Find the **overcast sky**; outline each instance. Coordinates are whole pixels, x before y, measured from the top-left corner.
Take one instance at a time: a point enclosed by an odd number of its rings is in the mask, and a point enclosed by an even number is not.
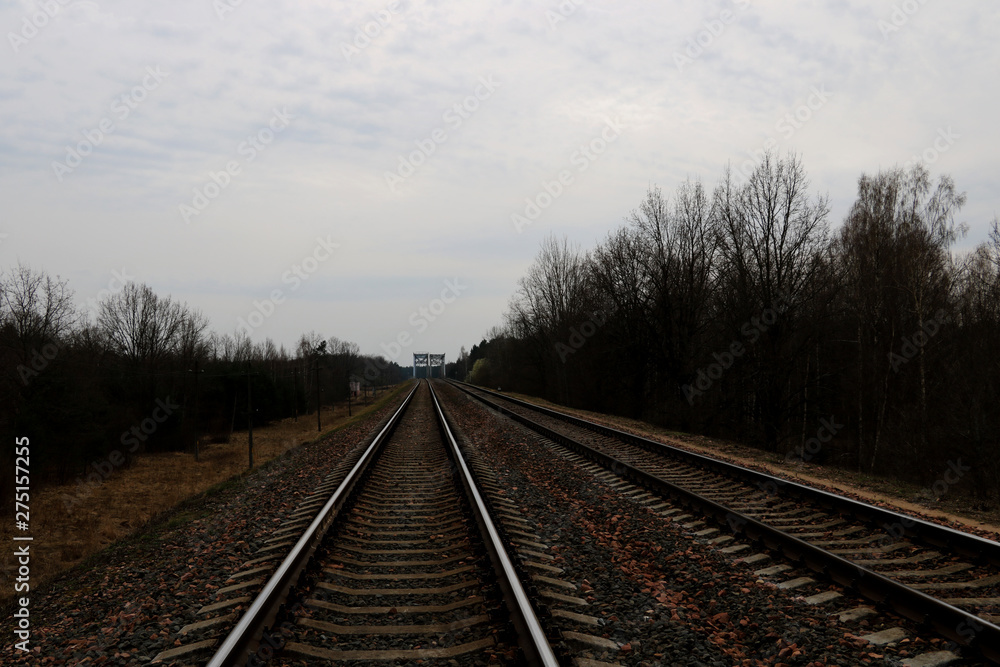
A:
[[[995,3],[966,0],[697,1],[509,0],[503,2],[194,0],[148,3],[78,0],[0,2],[0,25],[6,35],[0,62],[0,268],[21,262],[67,279],[81,303],[119,285],[115,271],[204,311],[217,332],[232,332],[245,321],[256,341],[269,337],[290,347],[306,330],[356,341],[364,353],[388,353],[407,366],[414,351],[446,352],[450,360],[495,325],[545,234],[565,235],[589,249],[636,207],[651,183],[670,194],[685,177],[699,178],[711,189],[729,162],[736,172],[766,145],[801,154],[815,193],[831,195],[831,225],[839,227],[854,197],[857,177],[924,156],[933,175],[950,174],[969,198],[960,218],[971,227],[963,247],[982,241],[999,210],[1000,9]]]

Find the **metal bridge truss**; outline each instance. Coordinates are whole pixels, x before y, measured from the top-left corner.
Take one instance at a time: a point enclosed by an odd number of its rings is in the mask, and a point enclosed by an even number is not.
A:
[[[440,373],[439,377],[445,378],[445,354],[425,353],[414,353],[413,377],[417,378],[417,368],[427,368],[426,377],[431,377],[434,367],[440,367]]]

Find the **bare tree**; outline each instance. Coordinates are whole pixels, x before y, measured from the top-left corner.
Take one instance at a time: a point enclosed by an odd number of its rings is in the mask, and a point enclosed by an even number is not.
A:
[[[944,391],[931,391],[939,399],[931,405],[942,404],[935,423],[943,425],[941,437],[947,444],[946,455],[955,454],[975,463],[970,474],[977,494],[992,504],[1000,499],[1000,490],[996,482],[1000,475],[1000,412],[995,408],[1000,402],[1000,220],[995,218],[987,241],[979,245],[961,264],[953,287],[957,326],[950,331],[955,351],[948,360],[945,369],[952,371],[946,378],[947,385]],[[932,368],[931,373],[940,374],[940,368]]]
[[[324,340],[322,335],[314,331],[310,331],[301,335],[296,346],[296,355],[300,358],[305,359],[309,359],[314,352]]]
[[[570,392],[564,357],[560,357],[557,345],[567,343],[572,326],[585,317],[590,305],[587,284],[587,266],[590,259],[564,238],[561,242],[549,235],[543,242],[535,261],[519,282],[519,287],[509,306],[507,317],[508,326],[518,336],[531,342],[534,361],[542,372],[542,378],[554,379],[561,400],[566,401]]]
[[[759,426],[766,446],[777,450],[791,410],[790,379],[795,372],[794,366],[806,341],[802,338],[803,311],[825,268],[823,253],[828,240],[828,200],[824,197],[810,198],[809,182],[800,159],[793,154],[781,159],[768,152],[743,186],[734,185],[730,170],[716,190],[714,212],[717,217],[721,256],[719,297],[733,337],[738,339],[745,324],[771,309],[781,311],[782,316],[760,333],[744,359],[749,365],[750,376],[744,392],[747,405]]]
[[[99,304],[98,325],[103,331],[113,350],[132,362],[140,362],[150,366],[165,360],[168,356],[180,350],[183,332],[188,316],[185,306],[170,299],[156,295],[151,288],[144,284],[129,283],[119,292],[110,296]],[[198,324],[194,323],[190,333],[197,330]]]
[[[550,335],[579,309],[585,289],[584,267],[587,260],[580,252],[578,246],[572,246],[565,237],[560,243],[554,236],[548,236],[543,242],[540,250],[528,272],[519,282],[519,287],[511,305],[512,323],[519,327],[526,327],[524,333]]]
[[[792,154],[781,160],[769,152],[741,188],[731,184],[731,172],[727,172],[722,185],[715,192],[716,213],[719,221],[720,246],[725,262],[725,277],[728,287],[738,289],[738,296],[745,299],[744,310],[766,307],[780,298],[794,299],[811,285],[818,266],[817,259],[828,238],[827,218],[829,211],[828,199],[822,196],[810,201],[808,178],[800,159]]]
[[[208,355],[208,340],[205,334],[209,324],[208,320],[199,310],[186,310],[178,331],[177,349],[183,364],[189,366],[193,361],[202,359]]]
[[[644,256],[643,245],[633,228],[621,228],[611,233],[594,251],[589,278],[594,291],[595,307],[605,315],[606,346],[602,351],[607,356],[608,366],[617,370],[607,374],[611,385],[617,387],[622,399],[615,407],[635,417],[641,416],[651,388],[653,364],[648,361],[651,349],[661,349],[654,345],[655,329],[651,320],[653,309],[652,290]]]
[[[54,279],[43,272],[35,271],[20,263],[18,267],[0,278],[0,318],[13,334],[12,341],[17,348],[16,352],[21,364],[29,359],[36,348],[49,343],[59,342],[69,334],[76,321],[71,291],[64,280]]]
[[[952,271],[950,247],[965,230],[953,218],[965,201],[965,195],[957,193],[953,180],[944,176],[934,188],[927,169],[919,164],[908,171],[898,168],[859,178],[858,195],[838,238],[838,252],[844,275],[846,317],[854,321],[858,347],[856,380],[859,462],[872,470],[878,463],[887,419],[891,411],[896,429],[909,419],[906,375],[899,377],[902,364],[910,359],[898,355],[913,336],[922,335],[936,312],[948,306]],[[917,387],[916,396],[918,426],[908,454],[913,456],[926,448],[928,397],[927,345],[915,346]]]
[[[675,412],[681,397],[679,387],[693,375],[708,319],[718,248],[718,236],[714,230],[713,206],[700,182],[687,180],[678,187],[673,206],[664,198],[659,188],[651,188],[639,209],[628,220],[636,236],[640,261],[645,275],[641,283],[648,287],[646,298],[651,330],[650,340],[657,343],[650,350],[660,371],[657,392],[663,402],[670,400],[669,411]]]

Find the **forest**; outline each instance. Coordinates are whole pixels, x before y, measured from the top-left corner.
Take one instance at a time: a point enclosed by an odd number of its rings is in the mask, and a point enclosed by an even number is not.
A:
[[[360,354],[357,344],[311,332],[302,335],[292,352],[268,339],[253,343],[243,330],[221,335],[209,331],[209,320],[198,311],[141,283],[116,279],[96,297],[78,307],[68,282],[21,264],[0,276],[0,428],[7,443],[24,436],[31,438],[31,486],[65,482],[89,473],[92,466],[126,466],[139,452],[196,451],[206,443],[227,443],[234,430],[247,430],[251,413],[255,427],[276,420],[316,413],[317,407],[348,400],[349,381],[358,382],[371,395],[375,388],[397,383],[404,374],[395,362]],[[14,470],[13,445],[2,454]],[[0,481],[0,490],[11,487],[13,475]]]
[[[801,157],[767,154],[747,177],[727,170],[712,190],[692,179],[681,183],[670,197],[654,186],[620,226],[589,251],[550,236],[519,283],[501,322],[469,354],[471,382],[543,397],[564,405],[638,418],[675,430],[733,439],[783,457],[926,484],[937,495],[950,489],[934,482],[960,469],[963,490],[987,504],[999,499],[1000,458],[1000,230],[995,218],[987,241],[962,253],[955,249],[968,230],[957,218],[967,199],[949,176],[933,177],[925,166],[898,167],[860,176],[855,200],[841,225],[833,227],[828,197],[813,193]]]

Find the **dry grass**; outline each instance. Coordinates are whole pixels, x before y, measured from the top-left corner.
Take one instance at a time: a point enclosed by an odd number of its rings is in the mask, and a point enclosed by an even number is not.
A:
[[[114,471],[100,486],[80,489],[74,484],[43,488],[31,493],[31,586],[34,590],[39,584],[68,569],[117,540],[131,534],[156,516],[183,501],[246,471],[248,467],[248,433],[234,432],[230,444],[203,445],[199,462],[193,454],[176,452],[140,455],[131,467]],[[254,430],[254,463],[256,468],[297,446],[318,439],[316,418],[314,414],[288,419]],[[342,427],[381,407],[397,391],[392,391],[367,407],[353,405],[353,418],[349,418],[346,404],[322,409],[323,434]],[[3,554],[3,577],[9,581],[0,592],[0,607],[15,596],[11,578],[16,569],[11,548]],[[0,540],[12,545],[13,526],[4,524],[0,529]]]

